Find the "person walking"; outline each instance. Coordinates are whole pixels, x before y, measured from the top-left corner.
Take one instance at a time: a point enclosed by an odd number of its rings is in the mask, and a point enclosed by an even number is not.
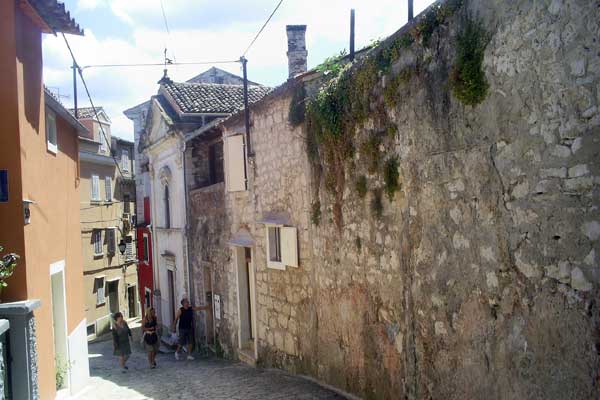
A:
[[[126,363],[131,353],[131,348],[130,343],[131,331],[124,319],[121,311],[114,314],[113,318],[115,322],[112,333],[113,338],[114,354],[119,357],[119,361],[122,372],[125,373],[128,368]]]
[[[158,324],[157,319],[154,308],[150,307],[146,311],[143,323],[143,329],[144,335],[143,337],[144,347],[148,354],[148,360],[151,368],[153,369],[157,367],[156,360],[156,355],[159,349],[160,345],[157,329]]]
[[[194,358],[191,354],[193,345],[193,323],[194,311],[210,310],[210,305],[196,307],[192,306],[187,298],[183,298],[181,302],[182,307],[177,312],[172,329],[174,333],[178,322],[179,322],[179,339],[177,349],[175,353],[175,358],[179,361],[179,353],[183,346],[187,346],[188,353],[187,360],[194,360]]]

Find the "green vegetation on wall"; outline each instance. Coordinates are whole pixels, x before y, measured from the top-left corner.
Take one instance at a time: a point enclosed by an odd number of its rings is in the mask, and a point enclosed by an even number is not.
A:
[[[316,69],[321,72],[323,82],[317,93],[305,102],[304,117],[306,132],[307,154],[317,174],[315,191],[319,191],[321,177],[332,201],[333,220],[340,231],[343,225],[342,206],[346,184],[346,173],[350,165],[352,172],[366,169],[369,179],[383,180],[383,188],[373,190],[371,208],[374,215],[380,219],[383,212],[382,194],[384,190],[390,202],[401,187],[398,169],[401,160],[386,153],[394,151],[398,128],[390,119],[389,112],[400,105],[403,97],[412,86],[407,86],[413,78],[423,78],[424,65],[433,57],[425,49],[433,44],[437,29],[446,24],[462,5],[462,0],[449,0],[441,4],[432,6],[404,33],[366,50],[366,54],[351,63],[344,52],[328,59]],[[465,27],[458,40],[458,58],[452,73],[452,86],[456,96],[463,101],[481,101],[487,90],[485,75],[479,74],[485,41],[481,30],[474,25]],[[413,66],[404,66],[399,72],[393,69],[394,62],[407,50],[416,55]],[[361,199],[367,194],[369,184],[365,175],[353,179],[357,194]],[[357,151],[361,162],[356,165],[354,156]],[[366,129],[364,124],[369,119],[373,127]],[[292,117],[292,105],[290,111],[290,122],[299,120]],[[379,182],[371,187],[382,187]]]
[[[485,49],[489,40],[487,34],[480,24],[469,18],[464,25],[463,29],[459,34],[457,38],[457,53],[456,62],[451,72],[450,79],[450,85],[454,96],[466,105],[474,106],[482,102],[487,95],[489,87],[483,68],[483,62]]]

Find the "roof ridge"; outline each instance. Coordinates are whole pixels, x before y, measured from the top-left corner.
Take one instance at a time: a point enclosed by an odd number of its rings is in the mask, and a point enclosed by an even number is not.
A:
[[[223,86],[232,87],[243,87],[243,84],[236,84],[216,83],[194,82],[176,82],[175,81],[168,83],[171,84],[183,85],[196,86],[210,86],[225,87]],[[268,88],[270,87],[265,85],[259,84],[253,84],[248,86],[249,89],[256,88]]]

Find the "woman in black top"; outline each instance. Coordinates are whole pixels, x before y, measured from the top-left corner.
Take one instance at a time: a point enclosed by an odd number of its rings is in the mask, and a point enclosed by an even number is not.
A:
[[[146,311],[145,317],[143,322],[144,342],[144,347],[148,353],[148,359],[151,368],[156,368],[156,355],[158,351],[160,344],[157,331],[157,320],[154,308],[150,307]]]

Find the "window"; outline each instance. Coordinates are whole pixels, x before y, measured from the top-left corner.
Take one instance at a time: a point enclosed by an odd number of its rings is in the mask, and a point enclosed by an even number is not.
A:
[[[277,262],[277,263],[281,262],[281,237],[280,239],[281,231],[281,227],[268,227],[268,236],[269,258],[269,262]]]
[[[94,248],[94,255],[98,256],[103,254],[102,234],[102,230],[94,230],[92,233],[92,241]]]
[[[106,300],[105,298],[105,294],[104,277],[98,277],[94,279],[94,290],[96,294],[96,304],[97,306],[105,304]]]
[[[292,227],[287,227],[279,225],[266,225],[267,235],[267,252],[268,256],[267,267],[271,268],[284,270],[286,266],[297,267],[298,263],[297,229]]]
[[[46,127],[47,145],[47,149],[53,153],[57,153],[58,149],[57,144],[57,133],[56,120],[56,116],[51,110],[46,110]]]
[[[128,194],[124,194],[123,197],[123,212],[129,214],[130,212],[130,197]]]
[[[112,201],[112,184],[111,177],[107,177],[109,176],[105,177],[105,193],[107,203]]]
[[[99,186],[99,176],[97,175],[92,175],[91,186],[91,200],[94,201],[100,201]]]
[[[96,332],[96,328],[95,323],[91,323],[93,324],[87,325],[87,336],[95,336]]]
[[[123,149],[121,154],[121,158],[122,170],[125,172],[129,172],[129,154],[128,150],[124,149]]]
[[[170,209],[169,186],[167,185],[166,185],[165,184],[164,193],[164,203],[165,223],[165,228],[171,228]]]
[[[227,181],[226,179],[227,189],[229,192],[240,191],[246,191],[246,185],[245,156],[244,135],[236,135],[234,136],[225,137],[226,165],[226,169]]]
[[[214,184],[219,183],[224,181],[223,156],[223,142],[218,142],[209,146],[208,156],[209,164],[209,173],[210,185]]]
[[[102,130],[99,126],[99,130],[100,148],[100,152],[103,153],[107,153],[107,147],[106,140],[102,132]]]
[[[143,260],[147,262],[149,261],[149,239],[147,234],[144,234],[143,237],[143,244],[142,242],[143,250]]]
[[[145,308],[147,309],[151,307],[151,289],[147,287],[145,287]]]
[[[116,250],[116,229],[114,228],[108,228],[107,227],[106,232],[107,250],[108,254],[113,255],[115,254]]]

